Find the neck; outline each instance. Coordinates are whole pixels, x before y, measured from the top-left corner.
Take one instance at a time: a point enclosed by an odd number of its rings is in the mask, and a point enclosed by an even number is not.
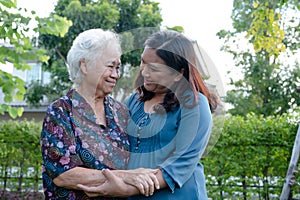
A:
[[[81,86],[76,89],[79,94],[88,102],[93,109],[93,110],[100,105],[102,106],[100,107],[103,107],[104,97],[105,96],[96,95],[96,91],[91,91],[87,89],[84,89],[87,87],[81,87]]]
[[[166,94],[167,93],[156,93],[151,99],[146,101],[144,105],[144,111],[147,113],[152,113],[154,111],[153,108],[156,104],[162,103]]]
[[[89,90],[83,89],[83,87],[79,87],[77,90],[77,91],[89,104],[93,110],[97,119],[97,123],[102,125],[106,126],[106,122],[104,106],[104,96],[97,96],[94,91],[94,94],[87,91]]]
[[[155,94],[150,101],[152,100],[153,102],[162,103],[166,94],[167,93],[155,93]]]

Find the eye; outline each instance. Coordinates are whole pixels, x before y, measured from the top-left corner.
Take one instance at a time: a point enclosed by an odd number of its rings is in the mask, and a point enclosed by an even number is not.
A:
[[[150,64],[148,65],[151,71],[155,72],[159,71],[158,67],[157,66],[153,64]]]
[[[117,73],[119,73],[121,68],[118,64],[118,66],[116,68]]]

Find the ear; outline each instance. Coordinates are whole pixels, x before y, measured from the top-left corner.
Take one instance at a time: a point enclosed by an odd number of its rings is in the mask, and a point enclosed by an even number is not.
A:
[[[84,60],[81,60],[80,62],[80,66],[79,66],[81,70],[84,75],[87,74],[87,68],[86,64]]]

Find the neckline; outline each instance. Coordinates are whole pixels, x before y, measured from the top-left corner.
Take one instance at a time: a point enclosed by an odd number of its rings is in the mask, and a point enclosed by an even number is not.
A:
[[[142,106],[143,110],[142,108],[144,114],[148,115],[149,116],[153,115],[154,114],[155,114],[154,110],[153,112],[147,112],[145,109],[145,102],[142,102]],[[152,107],[155,105],[151,106]]]

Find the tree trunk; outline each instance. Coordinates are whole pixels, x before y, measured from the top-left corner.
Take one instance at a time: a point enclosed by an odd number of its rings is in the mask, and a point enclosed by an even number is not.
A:
[[[294,170],[298,163],[300,147],[300,122],[298,122],[298,129],[294,144],[291,158],[287,173],[285,182],[283,186],[282,192],[280,198],[280,200],[288,200],[289,198],[290,193],[291,189],[291,181],[293,177]]]

